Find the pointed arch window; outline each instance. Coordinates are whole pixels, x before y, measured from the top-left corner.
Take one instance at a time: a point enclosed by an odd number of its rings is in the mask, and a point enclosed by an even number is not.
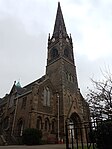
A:
[[[54,118],[51,123],[51,128],[52,126],[51,130],[52,128],[52,133],[55,133],[56,131],[56,122]]]
[[[9,108],[11,108],[14,104],[14,97],[15,96],[11,95],[9,103]]]
[[[45,87],[44,89],[44,93],[43,104],[45,106],[50,106],[50,97],[51,95],[49,87]]]
[[[21,109],[22,107],[22,109],[26,107],[27,97],[23,97],[22,102]]]
[[[74,61],[73,56],[73,51],[69,48],[68,47],[64,49],[64,56],[69,60],[72,62]]]
[[[48,118],[46,118],[45,121],[45,131],[49,131],[50,129],[50,123]]]
[[[71,105],[72,101],[73,100],[71,95],[68,95],[68,105]]]
[[[68,81],[73,83],[74,82],[74,78],[75,78],[71,73],[67,72],[66,73],[66,77]]]
[[[51,51],[51,59],[59,57],[58,56],[58,50],[56,48],[52,48]]]
[[[41,130],[42,128],[42,121],[41,117],[39,117],[37,118],[37,122],[36,126],[38,130]]]
[[[18,135],[21,136],[22,136],[23,132],[24,124],[22,119],[19,119],[17,126],[18,131]]]
[[[69,57],[69,53],[68,49],[65,49],[64,51],[64,55],[67,57]]]
[[[4,119],[3,123],[3,127],[4,129],[8,129],[9,127],[9,122],[10,120],[8,116]]]

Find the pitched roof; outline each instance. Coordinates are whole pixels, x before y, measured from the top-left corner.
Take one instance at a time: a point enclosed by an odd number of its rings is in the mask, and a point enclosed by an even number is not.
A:
[[[43,76],[42,77],[38,79],[33,82],[32,82],[29,84],[23,87],[23,88],[27,90],[24,92],[27,92],[31,90],[33,85],[36,83],[40,83],[44,81],[46,76],[45,75]]]

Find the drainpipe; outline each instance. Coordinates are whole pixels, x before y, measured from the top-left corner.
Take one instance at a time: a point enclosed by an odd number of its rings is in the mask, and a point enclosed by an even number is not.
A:
[[[17,108],[18,104],[18,97],[17,97],[15,110],[13,122],[12,126],[11,137],[13,134],[14,128],[16,117]]]
[[[59,112],[59,105],[60,107],[59,102],[59,94],[57,94],[58,104],[58,144],[60,140],[59,131],[60,133],[60,124],[59,126],[60,123],[59,114],[60,110]]]

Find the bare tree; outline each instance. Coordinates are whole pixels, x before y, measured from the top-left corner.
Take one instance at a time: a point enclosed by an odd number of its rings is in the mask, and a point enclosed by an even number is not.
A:
[[[104,79],[105,80],[99,81],[94,81],[92,78],[91,81],[92,81],[94,86],[94,90],[90,90],[89,88],[89,93],[87,95],[87,100],[90,106],[90,109],[92,118],[102,119],[106,118],[104,119],[111,118],[112,120],[112,77],[110,73],[106,73],[105,76],[103,73]]]

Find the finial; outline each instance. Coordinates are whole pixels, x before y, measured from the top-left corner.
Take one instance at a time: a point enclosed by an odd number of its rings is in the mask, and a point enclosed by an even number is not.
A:
[[[70,32],[70,42],[72,46],[73,46],[71,34]]]
[[[70,34],[70,39],[71,37],[71,32]]]
[[[49,32],[48,40],[50,40],[50,34]]]
[[[70,39],[72,42],[71,32],[70,34]]]

